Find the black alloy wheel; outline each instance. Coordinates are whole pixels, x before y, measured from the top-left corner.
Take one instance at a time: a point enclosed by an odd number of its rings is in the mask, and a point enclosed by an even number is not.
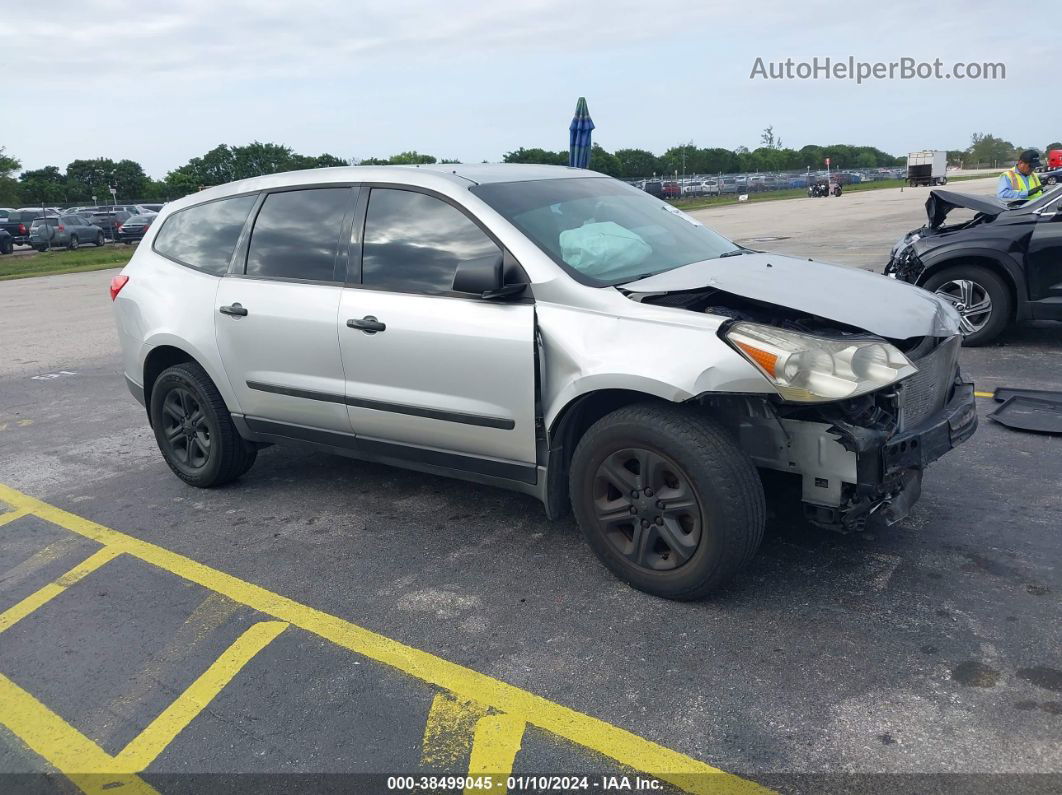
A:
[[[664,598],[680,600],[700,599],[727,582],[753,557],[762,537],[765,515],[763,487],[754,465],[725,428],[699,408],[657,402],[624,406],[599,419],[580,437],[569,466],[569,491],[573,512],[588,545],[611,572],[637,589]]]
[[[609,455],[599,465],[594,479],[593,494],[595,517],[599,530],[616,551],[636,566],[657,571],[674,570],[687,563],[696,551],[701,539],[701,507],[687,476],[673,460],[659,452],[640,448],[627,448]]]
[[[199,364],[186,361],[162,372],[150,387],[150,415],[156,441],[168,465],[178,477],[193,486],[208,488],[229,482],[241,476],[254,464],[258,449],[241,437],[223,400],[214,383]]]
[[[164,451],[183,467],[192,470],[202,469],[207,463],[210,455],[212,436],[203,408],[197,396],[189,389],[177,386],[169,390],[163,399],[161,417],[161,441],[166,446]]]

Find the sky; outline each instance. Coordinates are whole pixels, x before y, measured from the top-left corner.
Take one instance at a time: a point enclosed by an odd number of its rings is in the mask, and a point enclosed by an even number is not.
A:
[[[1041,147],[1062,137],[1062,112],[1054,98],[1060,66],[1058,32],[1051,24],[1058,4],[1035,0],[1014,7],[997,2],[881,2],[662,0],[511,0],[504,2],[453,0],[154,0],[49,1],[47,16],[74,23],[0,27],[0,73],[5,74],[0,144],[28,170],[93,157],[132,158],[155,178],[222,143],[276,142],[309,156],[327,152],[346,159],[385,156],[410,149],[467,162],[495,161],[519,146],[566,150],[568,125],[578,96],[586,96],[596,127],[593,139],[609,150],[636,146],[659,153],[676,144],[755,148],[768,124],[785,146],[839,143],[875,146],[896,155],[917,149],[965,149],[973,132],[988,132],[1020,145]],[[1004,62],[1006,80],[769,80],[749,78],[758,57],[769,62],[852,58],[859,61],[942,60],[946,72],[956,62]]]

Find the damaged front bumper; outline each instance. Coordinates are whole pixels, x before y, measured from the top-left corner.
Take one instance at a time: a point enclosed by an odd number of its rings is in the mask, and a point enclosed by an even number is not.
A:
[[[920,496],[922,474],[927,466],[973,435],[978,423],[972,384],[963,380],[957,366],[959,338],[953,338],[938,346],[932,355],[920,359],[921,372],[892,388],[844,402],[807,407],[776,403],[762,398],[706,399],[707,407],[737,430],[738,443],[759,468],[797,476],[785,482],[795,486],[798,477],[804,514],[815,525],[843,532],[862,530],[870,519],[891,524],[903,519]]]
[[[805,513],[811,522],[831,529],[849,531],[863,529],[871,516],[891,525],[905,518],[920,495],[922,474],[926,467],[972,436],[978,425],[973,383],[957,381],[946,405],[911,428],[890,436],[883,430],[851,426],[846,423],[836,423],[833,428],[845,450],[855,455],[856,482],[847,489],[847,497],[840,506],[828,506],[805,502]]]

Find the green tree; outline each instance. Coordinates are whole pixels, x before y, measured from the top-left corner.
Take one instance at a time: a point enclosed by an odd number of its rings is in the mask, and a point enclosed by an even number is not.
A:
[[[291,170],[293,166],[293,152],[291,148],[279,144],[255,142],[247,145],[230,147],[235,179],[242,179]]]
[[[431,155],[424,154],[411,150],[390,156],[389,164],[394,165],[405,165],[432,164],[436,163],[436,158]]]
[[[517,150],[506,153],[503,157],[503,163],[522,163],[556,165],[568,165],[569,159],[569,154],[567,150],[555,152],[538,148],[527,148],[521,147]]]
[[[17,182],[12,175],[21,168],[21,162],[15,158],[5,154],[5,148],[0,145],[0,205],[13,205],[17,206],[20,202]]]
[[[67,165],[66,173],[69,201],[89,201],[93,195],[101,202],[107,201],[110,197],[109,188],[113,183],[115,169],[117,164],[109,158],[98,158],[72,161]]]
[[[764,148],[769,149],[782,149],[782,142],[780,136],[776,139],[773,128],[773,125],[768,125],[763,131],[761,135],[761,142]]]
[[[661,166],[659,160],[653,153],[643,149],[619,149],[613,153],[619,167],[619,177],[626,179],[645,178],[661,172]]]
[[[1003,166],[1009,164],[1014,158],[1015,146],[1010,142],[986,133],[974,133],[971,138],[971,144],[967,151],[967,161],[972,164],[990,164],[994,166]]]
[[[594,171],[615,177],[619,177],[621,172],[620,163],[614,154],[608,152],[597,143],[592,143],[591,154],[589,168]]]
[[[35,204],[46,203],[59,203],[68,201],[68,196],[66,176],[55,166],[47,166],[40,169],[24,171],[19,178],[19,194],[22,202]]]
[[[318,156],[292,155],[292,169],[306,169],[349,166],[349,162],[333,155],[326,153]]]

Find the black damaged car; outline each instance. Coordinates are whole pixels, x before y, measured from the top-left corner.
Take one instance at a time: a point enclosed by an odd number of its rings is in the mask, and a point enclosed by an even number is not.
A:
[[[884,274],[931,290],[954,305],[961,316],[964,345],[976,346],[990,343],[1012,323],[1037,319],[1062,320],[1062,190],[1054,190],[1038,199],[1013,207],[995,198],[968,195],[934,189],[926,203],[928,224],[905,235],[894,247]],[[973,217],[946,225],[946,218],[958,207],[973,211]]]

